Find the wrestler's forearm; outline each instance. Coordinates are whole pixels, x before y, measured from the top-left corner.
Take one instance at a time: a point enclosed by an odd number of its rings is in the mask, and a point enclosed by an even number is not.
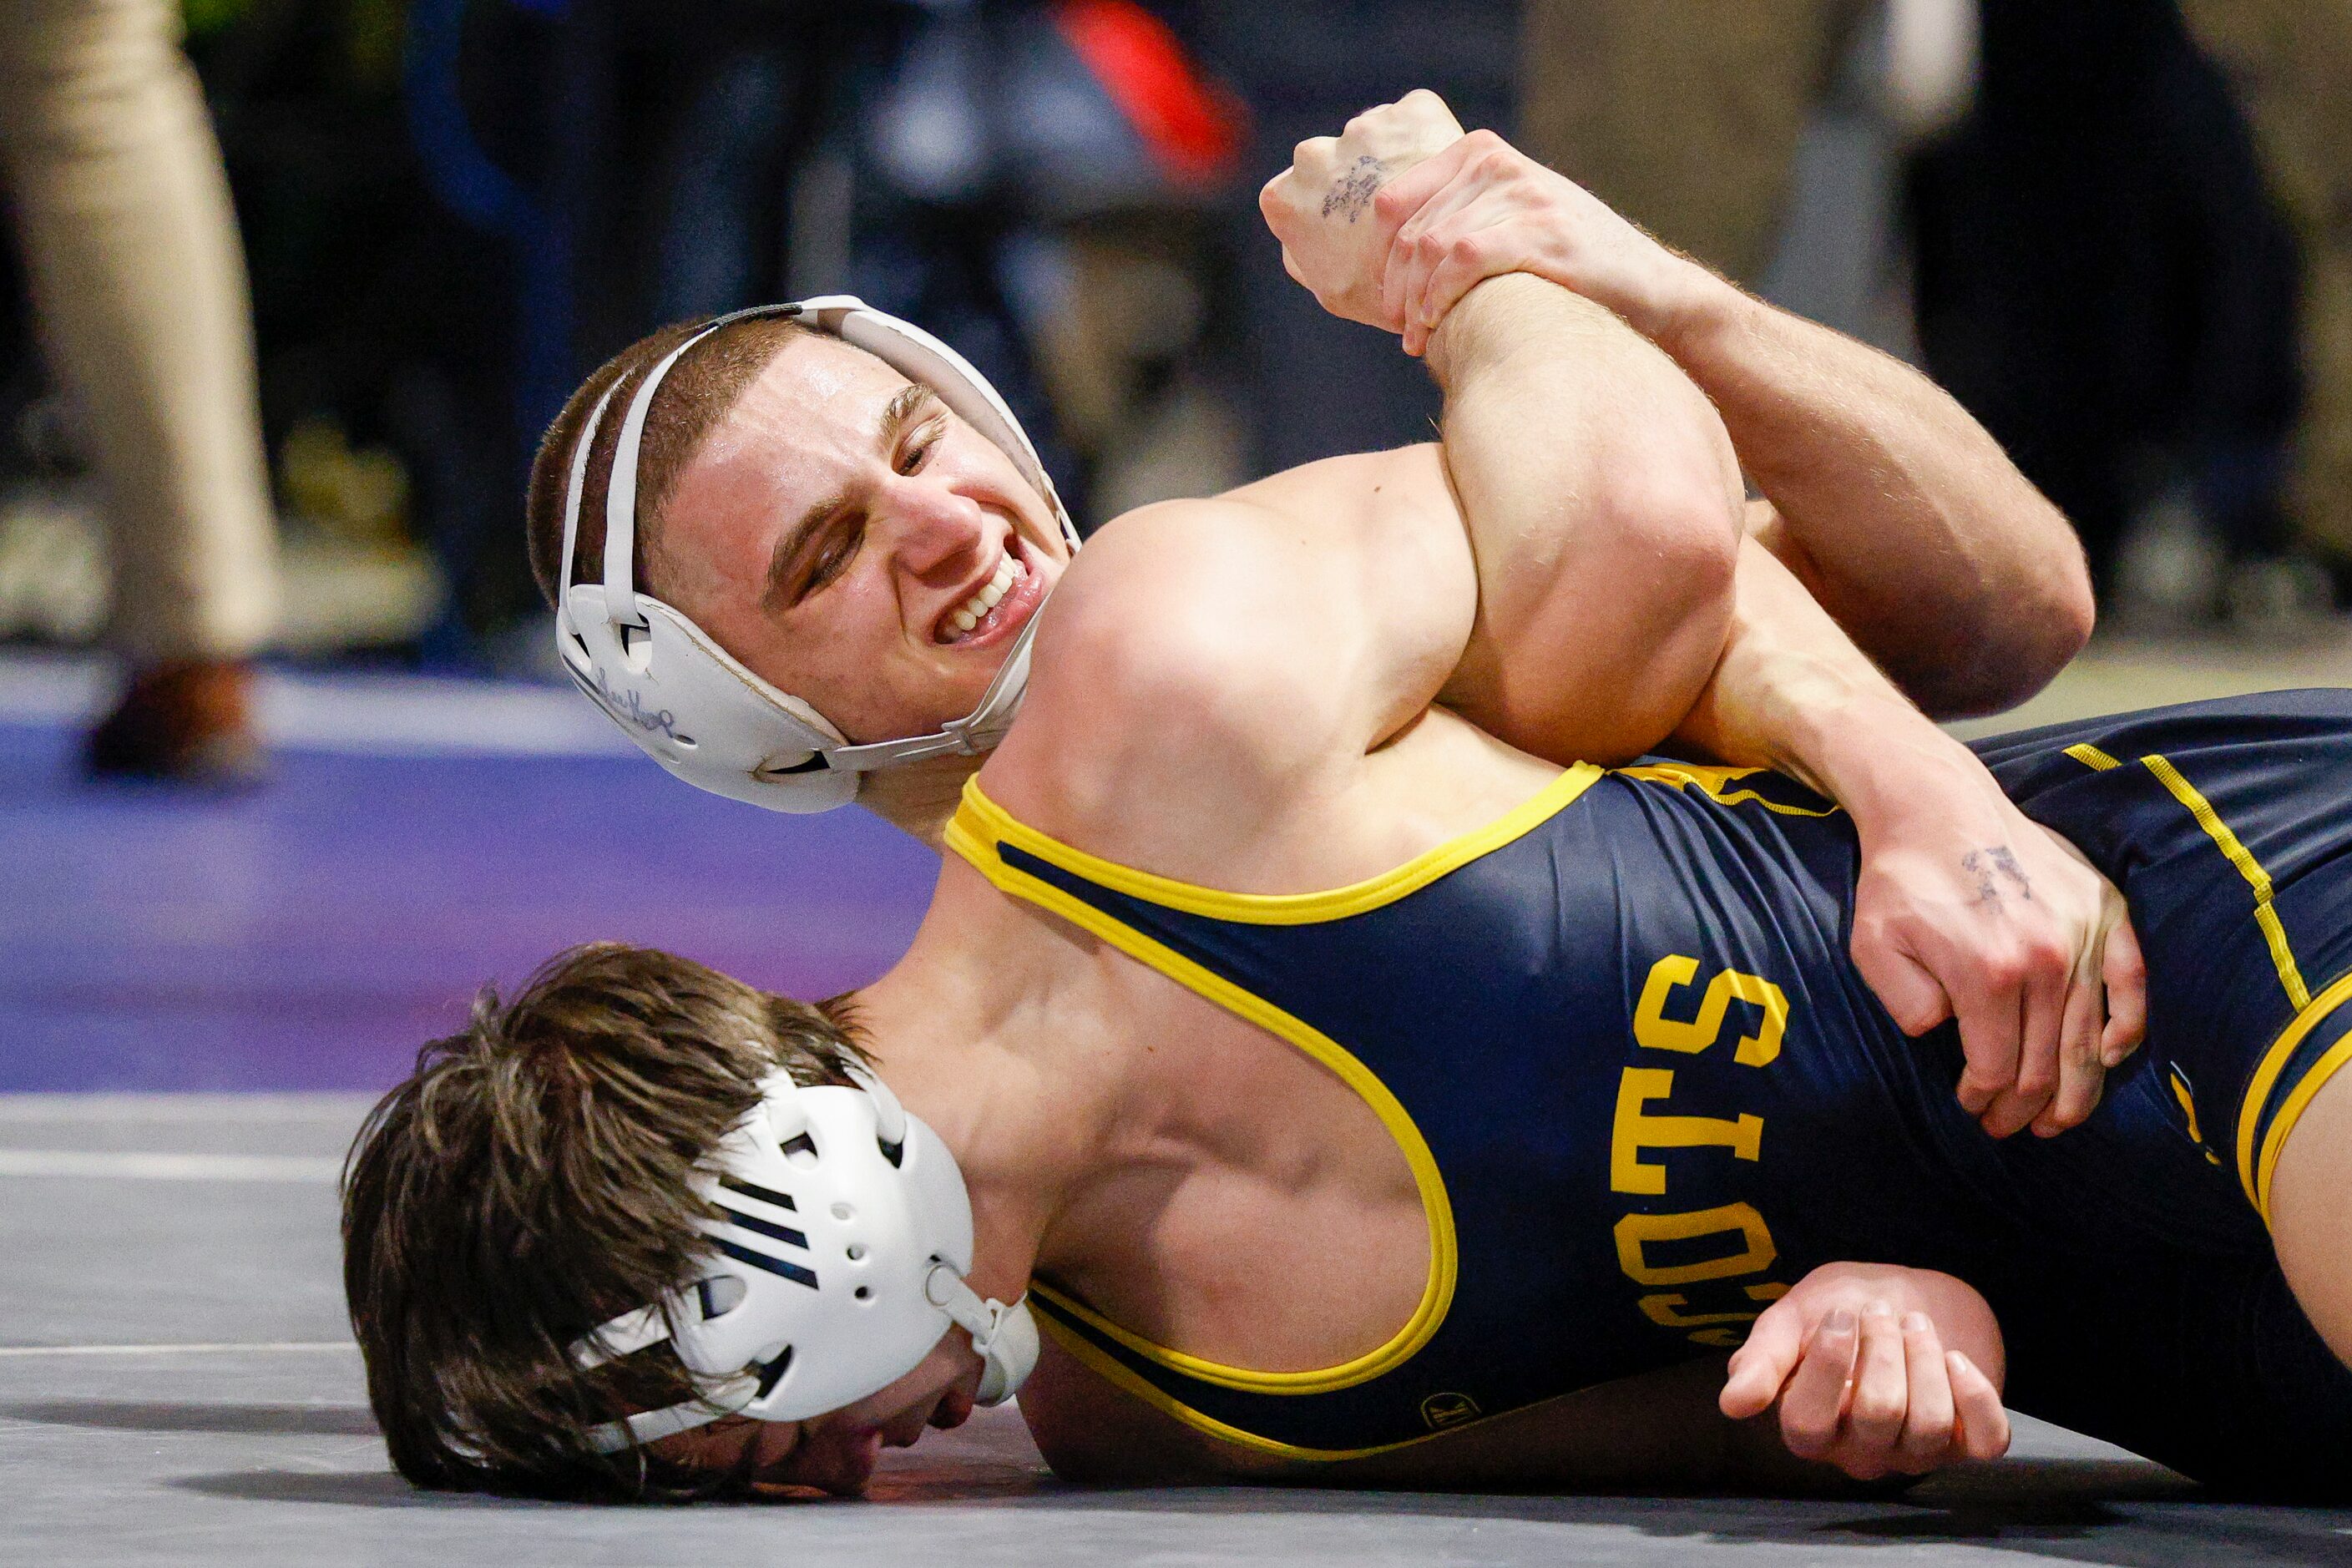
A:
[[[1526,275],[1492,278],[1471,291],[1431,336],[1428,360],[1445,395],[1444,459],[1478,569],[1476,626],[1445,698],[1496,734],[1539,753],[1613,760],[1653,748],[1682,715],[1716,661],[1729,618],[1731,575],[1741,543],[1740,487],[1729,441],[1704,395],[1664,355],[1606,310],[1562,288]]]
[[[2095,613],[2081,547],[2065,519],[2015,468],[1990,436],[1948,395],[1918,372],[1843,334],[1756,300],[1730,285],[1713,279],[1657,330],[1657,342],[1716,402],[1748,474],[1778,513],[1767,539],[1836,620],[1924,707],[1939,717],[1999,710],[2037,691],[2083,646]]]
[[[1738,574],[1732,631],[1712,677],[1674,736],[1677,742],[1734,764],[1772,768],[1794,775],[1850,810],[1867,844],[1876,827],[1951,784],[1990,789],[1990,781],[1973,755],[1927,721],[1862,653],[1782,563],[1755,541],[1744,545]]]

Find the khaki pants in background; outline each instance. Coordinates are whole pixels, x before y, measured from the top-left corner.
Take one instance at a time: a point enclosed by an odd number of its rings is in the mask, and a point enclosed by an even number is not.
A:
[[[2302,355],[2306,403],[2296,437],[2291,489],[2294,515],[2306,535],[2340,557],[2352,558],[2352,5],[2343,0],[2186,0],[2182,9],[2200,45],[2220,64],[2252,126],[2267,181],[2295,229],[2304,264]]]
[[[1561,171],[1656,236],[1731,278],[1752,287],[1773,258],[1799,139],[1837,67],[1836,51],[1867,0],[1528,0],[1524,23],[1522,142],[1528,154]]]
[[[1525,26],[1523,143],[1528,153],[1567,174],[1664,239],[1748,285],[1760,279],[1776,248],[1797,142],[1837,65],[1836,52],[1869,8],[1868,0],[1528,0]],[[2296,524],[2306,540],[2352,558],[2352,4],[2345,0],[2183,0],[2182,11],[2198,43],[2222,67],[2252,128],[2267,180],[2296,228],[2305,267],[2301,350],[2306,391],[2290,489]]]
[[[0,0],[0,171],[16,216],[38,328],[51,366],[75,406],[108,509],[114,585],[111,641],[136,660],[245,657],[259,646],[273,626],[277,594],[274,519],[257,416],[249,295],[222,160],[194,71],[181,49],[178,8],[165,0]]]

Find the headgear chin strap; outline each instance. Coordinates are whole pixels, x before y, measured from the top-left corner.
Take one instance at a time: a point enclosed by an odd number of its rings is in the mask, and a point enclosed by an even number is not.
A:
[[[596,1426],[589,1436],[599,1452],[613,1453],[738,1414],[780,1423],[827,1414],[881,1390],[915,1369],[950,1328],[965,1331],[985,1365],[975,1400],[992,1405],[1009,1400],[1037,1361],[1038,1333],[1025,1300],[982,1300],[965,1281],[972,1259],[972,1222],[967,1191],[949,1149],[925,1123],[907,1113],[879,1079],[859,1073],[860,1088],[801,1088],[781,1072],[766,1083],[762,1101],[730,1131],[699,1190],[721,1216],[703,1223],[712,1248],[700,1279],[666,1299],[607,1322],[572,1345],[573,1361],[585,1370],[669,1339],[680,1361],[704,1383],[701,1397]]]
[[[619,380],[594,405],[575,443],[567,479],[556,632],[564,666],[574,680],[639,746],[677,776],[713,793],[784,812],[816,813],[853,801],[863,772],[948,753],[975,754],[992,746],[1009,727],[1025,688],[1034,614],[1014,638],[1003,665],[971,713],[929,734],[855,745],[814,707],[754,675],[680,612],[638,590],[633,577],[639,455],[652,400],[667,374],[690,349],[733,322],[761,317],[789,317],[865,350],[924,386],[1004,453],[1049,506],[1073,552],[1080,539],[1032,444],[1000,395],[980,373],[943,342],[851,296],[829,296],[738,311],[715,319],[667,353],[644,377],[625,409],[605,499],[603,583],[574,584],[571,579],[588,458]]]

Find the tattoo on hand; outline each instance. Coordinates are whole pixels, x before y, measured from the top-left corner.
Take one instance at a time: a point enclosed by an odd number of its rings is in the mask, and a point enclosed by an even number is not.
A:
[[[1338,213],[1352,225],[1369,205],[1384,182],[1389,168],[1385,162],[1370,155],[1360,155],[1352,168],[1340,175],[1324,199],[1321,207],[1322,216],[1328,218]]]
[[[1974,875],[1978,884],[1978,903],[1999,906],[2006,890],[2014,890],[2023,900],[2032,901],[2032,894],[2030,880],[2011,850],[2003,845],[1968,853],[1962,858],[1962,868]]]

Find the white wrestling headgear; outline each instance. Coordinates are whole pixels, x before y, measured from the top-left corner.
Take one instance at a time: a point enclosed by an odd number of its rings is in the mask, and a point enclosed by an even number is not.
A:
[[[607,1322],[572,1345],[574,1362],[586,1369],[670,1339],[682,1363],[708,1382],[703,1397],[593,1427],[590,1438],[599,1452],[613,1453],[737,1414],[777,1423],[824,1415],[883,1389],[918,1366],[951,1325],[966,1331],[986,1364],[976,1402],[990,1406],[1010,1399],[1038,1359],[1038,1332],[1024,1298],[1010,1305],[979,1297],[963,1280],[972,1263],[972,1218],[965,1185],[947,1145],[875,1078],[859,1071],[860,1088],[800,1087],[781,1071],[764,1085],[764,1100],[730,1131],[717,1151],[717,1171],[698,1187],[725,1217],[703,1223],[715,1249],[699,1281],[655,1304]]]
[[[821,812],[854,800],[862,772],[950,752],[974,754],[993,745],[1009,726],[1026,684],[1034,615],[1016,637],[1000,670],[971,713],[930,734],[854,745],[811,703],[779,690],[749,670],[677,610],[637,590],[632,579],[638,468],[644,429],[655,394],[681,356],[711,334],[738,321],[768,316],[790,317],[864,350],[936,393],[946,405],[1003,451],[1047,502],[1073,552],[1080,537],[1025,433],[994,388],[955,351],[926,331],[846,296],[827,296],[738,311],[713,320],[665,355],[642,380],[625,408],[606,491],[603,583],[573,584],[572,565],[586,467],[613,389],[594,405],[574,446],[566,493],[556,621],[561,658],[575,682],[646,752],[684,781],[721,795],[790,813]]]

